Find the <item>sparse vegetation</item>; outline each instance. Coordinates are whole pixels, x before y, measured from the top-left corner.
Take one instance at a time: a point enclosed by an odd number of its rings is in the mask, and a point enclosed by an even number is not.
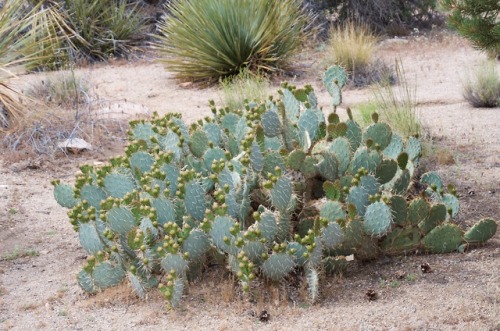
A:
[[[266,99],[269,93],[270,83],[264,76],[250,72],[248,69],[243,69],[238,75],[222,79],[220,83],[220,93],[223,105],[233,110],[243,109],[245,105],[246,101],[256,101],[258,102]]]
[[[474,107],[496,107],[500,106],[500,74],[497,68],[497,65],[495,61],[487,61],[474,68],[467,74],[462,83],[463,95],[466,100]]]
[[[412,86],[405,74],[404,68],[401,62],[397,60],[396,65],[396,74],[398,85],[393,87],[389,82],[385,81],[376,85],[373,90],[374,99],[378,110],[382,118],[393,127],[395,131],[405,137],[416,135],[420,136],[422,133],[422,126],[417,113],[416,86]]]
[[[235,2],[230,0],[187,0],[185,1],[174,1],[166,7],[170,13],[159,26],[161,34],[155,47],[161,57],[160,61],[165,64],[166,69],[174,73],[178,79],[192,81],[217,81],[221,78],[238,74],[242,69],[246,68],[254,72],[263,71],[275,71],[284,67],[293,55],[298,52],[307,35],[306,29],[311,18],[300,6],[300,2],[293,0],[272,1],[264,0],[241,0],[236,7]]]
[[[25,257],[34,257],[39,256],[39,252],[35,250],[31,249],[22,249],[17,246],[11,252],[3,256],[2,256],[0,260],[10,261]]]

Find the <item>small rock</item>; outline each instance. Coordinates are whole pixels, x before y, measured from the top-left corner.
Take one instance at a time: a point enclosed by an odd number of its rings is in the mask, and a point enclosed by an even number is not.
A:
[[[428,273],[432,272],[432,270],[429,264],[430,263],[424,263],[420,265],[420,270],[421,268],[422,273]]]
[[[372,289],[368,289],[365,294],[366,299],[370,301],[373,301],[377,299],[377,293]]]
[[[71,138],[73,139],[68,139],[58,144],[58,148],[65,150],[70,153],[77,154],[81,153],[83,151],[92,149],[92,147],[89,143],[82,139],[78,138]]]
[[[268,322],[270,318],[270,314],[266,311],[268,310],[265,310],[261,311],[261,312],[258,317],[261,322]]]

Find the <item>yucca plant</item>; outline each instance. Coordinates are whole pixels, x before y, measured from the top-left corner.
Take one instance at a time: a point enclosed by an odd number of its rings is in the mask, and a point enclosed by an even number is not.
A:
[[[92,60],[102,60],[107,59],[110,55],[127,56],[132,52],[136,50],[142,39],[145,27],[145,20],[137,14],[137,3],[133,4],[129,4],[126,0],[64,0],[65,7],[68,12],[68,23],[81,37],[85,41],[77,43],[80,54]]]
[[[298,52],[303,42],[308,35],[307,28],[311,18],[301,6],[300,1],[292,0],[273,1],[269,0],[177,0],[166,6],[169,14],[159,26],[160,35],[154,47],[160,54],[160,61],[164,63],[167,70],[173,72],[178,79],[194,81],[217,81],[219,78],[236,74],[244,67],[253,70],[273,71],[287,64],[291,56]]]

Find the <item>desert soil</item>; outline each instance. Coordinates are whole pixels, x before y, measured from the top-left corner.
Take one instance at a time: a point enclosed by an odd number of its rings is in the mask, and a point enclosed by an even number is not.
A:
[[[299,275],[287,285],[275,289],[262,283],[262,293],[252,301],[245,300],[230,274],[221,267],[210,267],[204,275],[190,285],[179,309],[167,312],[163,298],[151,290],[146,301],[138,299],[125,284],[94,295],[87,295],[78,287],[75,277],[87,257],[63,210],[54,200],[50,180],[56,178],[72,183],[78,164],[95,162],[120,152],[122,145],[104,146],[92,141],[100,153],[84,153],[78,156],[46,158],[34,165],[32,160],[15,160],[3,153],[0,169],[0,330],[7,330],[179,330],[500,330],[500,232],[484,246],[462,254],[428,255],[415,254],[381,259],[370,263],[352,262],[343,277],[324,277],[321,282],[321,299],[313,306],[308,305]],[[478,65],[485,57],[459,38],[446,35],[382,42],[377,55],[391,64],[397,58],[403,62],[409,82],[416,84],[420,116],[433,143],[435,154],[425,165],[458,187],[462,210],[457,222],[466,227],[486,216],[500,219],[500,109],[474,109],[462,99],[460,82],[467,68]],[[158,64],[151,59],[133,63],[117,63],[77,70],[91,82],[92,90],[102,102],[101,115],[125,118],[152,113],[180,112],[189,123],[211,113],[206,103],[210,99],[220,99],[216,88],[199,89],[192,86],[181,86]],[[316,87],[321,101],[327,108],[328,98],[318,79],[319,55],[312,50],[302,56],[297,77],[285,77],[299,85],[310,83]],[[344,94],[344,106],[353,106],[370,98],[370,89],[348,89]],[[43,78],[43,74],[19,76],[11,82],[20,86],[26,82]],[[368,301],[364,295],[369,288],[377,293],[377,300]],[[260,321],[259,316],[264,309],[270,315],[269,321]],[[427,262],[433,272],[423,273],[419,266]]]

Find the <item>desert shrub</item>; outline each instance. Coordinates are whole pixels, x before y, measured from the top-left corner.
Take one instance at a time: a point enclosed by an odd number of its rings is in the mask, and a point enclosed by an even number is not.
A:
[[[334,64],[339,65],[346,69],[350,76],[350,83],[356,87],[361,87],[369,85],[373,83],[387,82],[394,83],[395,80],[393,68],[387,65],[380,59],[374,59],[374,53],[376,49],[378,38],[366,24],[360,23],[355,23],[351,21],[332,29],[327,43],[326,50],[323,62],[327,67]]]
[[[305,30],[308,24],[309,16],[302,10],[298,1],[292,0],[275,1],[263,0],[241,0],[236,3],[234,0],[188,0],[171,2],[167,7],[170,13],[159,27],[161,34],[155,47],[167,69],[180,79],[198,81],[216,81],[220,78],[237,74],[244,68],[254,71],[274,71],[286,65],[292,55],[298,52],[307,34]]]
[[[394,130],[403,136],[407,137],[415,135],[420,136],[422,132],[422,127],[417,112],[416,87],[411,85],[408,80],[401,62],[397,61],[395,67],[398,85],[392,86],[391,82],[383,81],[376,85],[373,90],[374,100],[382,118],[391,125]]]
[[[311,85],[300,89],[284,84],[279,96],[241,110],[217,109],[212,102],[213,115],[188,126],[178,114],[170,113],[163,117],[156,116],[150,121],[132,121],[129,133],[130,142],[124,154],[101,166],[83,165],[73,187],[54,180],[54,195],[59,204],[69,209],[67,216],[89,258],[77,277],[80,287],[91,293],[117,285],[127,279],[136,294],[145,298],[148,288],[158,288],[172,307],[179,304],[188,280],[200,274],[207,263],[224,260],[245,292],[263,291],[265,287],[256,277],[266,278],[273,284],[281,284],[289,274],[303,273],[311,302],[317,301],[320,290],[320,274],[341,273],[350,262],[344,257],[353,254],[356,260],[369,260],[384,254],[404,254],[415,250],[433,253],[444,253],[464,249],[469,245],[483,243],[496,233],[497,223],[491,219],[484,219],[465,232],[452,221],[459,211],[459,201],[452,186],[445,187],[437,173],[426,173],[421,176],[422,189],[416,196],[408,194],[421,155],[421,144],[417,137],[402,138],[385,123],[379,121],[376,112],[372,116],[373,122],[364,130],[353,120],[351,112],[343,123],[335,111],[325,117],[319,108]],[[340,67],[332,67],[324,75],[325,86],[332,98],[333,110],[341,103],[341,90],[348,78]]]
[[[47,76],[43,79],[35,82],[27,89],[26,94],[30,97],[52,105],[56,105],[65,109],[69,109],[90,103],[89,89],[89,85],[87,80],[77,74],[72,70],[65,72],[61,72]]]
[[[80,52],[91,59],[97,59],[101,60],[106,59],[110,56],[126,56],[133,52],[144,37],[143,33],[144,29],[144,21],[142,17],[137,14],[137,4],[130,4],[125,0],[65,0],[65,8],[68,12],[70,25],[86,43],[76,43]]]
[[[363,70],[372,62],[378,39],[366,24],[357,24],[351,21],[339,27],[332,29],[328,43],[327,54],[327,58],[331,61],[330,65],[336,64],[341,66],[354,75],[357,70]]]
[[[223,105],[233,110],[243,109],[248,102],[254,101],[258,102],[266,99],[270,85],[268,79],[261,75],[252,73],[247,69],[243,69],[238,75],[222,79],[220,83],[220,92]]]
[[[445,9],[450,11],[447,20],[448,24],[462,35],[471,40],[474,46],[487,52],[492,57],[500,57],[500,25],[499,21],[500,11],[500,2],[493,0],[441,0],[442,4]]]
[[[497,65],[495,61],[487,61],[474,69],[466,76],[462,83],[463,97],[474,107],[496,107],[500,106],[500,77],[497,69]]]

